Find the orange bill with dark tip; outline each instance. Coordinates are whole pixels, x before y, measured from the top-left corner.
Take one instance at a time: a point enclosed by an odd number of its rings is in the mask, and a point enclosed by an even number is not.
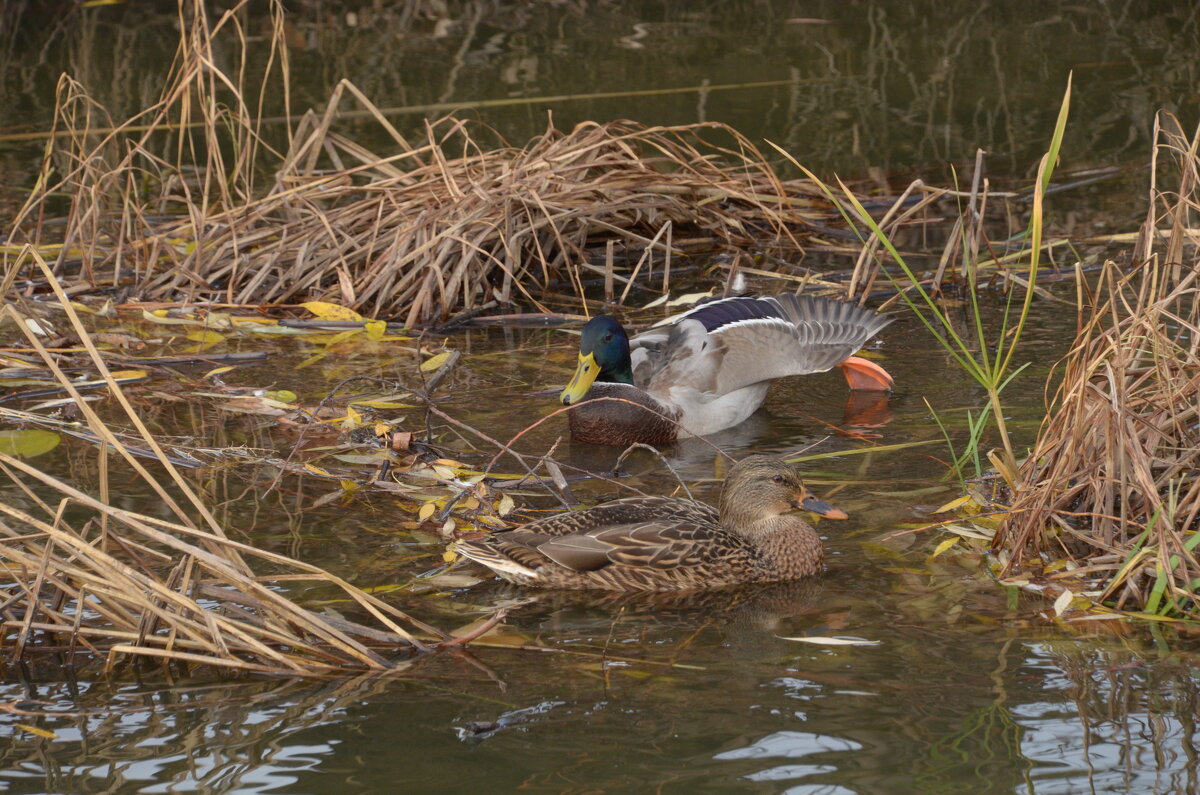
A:
[[[830,519],[845,519],[849,517],[845,512],[826,502],[818,499],[808,494],[795,506],[800,508]]]

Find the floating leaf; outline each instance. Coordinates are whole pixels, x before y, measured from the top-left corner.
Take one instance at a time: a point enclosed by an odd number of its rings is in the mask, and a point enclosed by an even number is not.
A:
[[[371,408],[387,410],[397,409],[412,408],[411,404],[398,403],[390,401],[369,399],[357,400],[350,401],[350,405],[366,406]]]
[[[110,373],[110,374],[114,380],[125,380],[146,378],[148,374],[145,370],[118,370]]]
[[[667,307],[672,307],[695,304],[705,298],[711,297],[715,291],[711,289],[707,291],[685,294],[677,298],[667,302]]]
[[[25,429],[23,430],[8,430],[0,431],[0,451],[11,456],[19,456],[25,458],[31,458],[53,450],[61,441],[60,435],[51,431],[40,429]]]
[[[167,310],[156,310],[152,312],[143,309],[142,314],[142,318],[147,321],[162,325],[202,325],[202,321],[197,320],[196,318],[176,317],[171,317],[167,315]]]
[[[332,473],[331,473],[326,470],[312,464],[304,463],[304,469],[314,474],[326,477],[333,477]]]
[[[418,520],[422,522],[427,521],[434,514],[437,509],[436,501],[428,501],[422,505],[418,512]]]
[[[295,403],[299,397],[293,392],[289,390],[269,390],[264,393],[264,397],[287,404]]]
[[[952,511],[966,504],[972,500],[971,496],[967,495],[955,499],[936,509],[933,513],[938,514]]]
[[[384,339],[387,333],[387,325],[386,321],[380,320],[369,320],[364,323],[364,328],[368,337],[371,341],[378,342]]]
[[[1069,589],[1065,589],[1056,599],[1053,606],[1056,617],[1060,617],[1070,606],[1074,596],[1073,592]]]
[[[310,301],[300,304],[308,311],[322,320],[339,321],[364,321],[363,317],[353,310],[336,304],[317,301]]]
[[[420,365],[419,369],[423,372],[429,372],[434,371],[441,367],[450,357],[450,352],[448,351],[436,355],[428,359]]]
[[[325,358],[328,354],[328,350],[321,350],[296,365],[295,369],[299,370],[309,366]]]
[[[227,365],[228,366],[221,366],[213,369],[204,374],[203,378],[207,378],[226,373],[235,369],[235,367]]]
[[[930,558],[936,558],[959,542],[960,538],[959,535],[951,538],[943,540],[935,549]]]
[[[28,732],[47,739],[57,739],[58,735],[52,731],[21,723],[17,723],[16,726]]]
[[[874,646],[881,645],[881,641],[874,641],[860,638],[848,637],[798,636],[800,637],[789,637],[775,636],[782,640],[807,643],[816,645],[839,646]]]
[[[507,494],[503,494],[496,508],[498,514],[503,517],[511,513],[515,507],[515,502],[511,496]]]
[[[275,325],[265,322],[252,321],[248,322],[239,320],[236,327],[239,332],[272,336],[303,335],[314,333],[309,329]]]
[[[207,345],[214,345],[225,340],[225,336],[217,332],[210,329],[200,329],[187,332],[187,339]]]
[[[329,338],[325,343],[327,347],[343,342],[363,333],[363,328],[351,328],[336,334]]]

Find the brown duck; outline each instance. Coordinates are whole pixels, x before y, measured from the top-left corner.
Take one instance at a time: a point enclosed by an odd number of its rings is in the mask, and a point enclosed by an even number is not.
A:
[[[502,578],[523,585],[546,588],[668,591],[701,589],[736,584],[794,580],[819,573],[823,562],[822,542],[812,526],[791,511],[796,507],[831,518],[846,518],[846,513],[810,495],[793,468],[771,456],[753,455],[738,462],[729,472],[720,496],[719,509],[689,500],[660,497],[635,497],[613,501],[586,510],[553,516],[481,540],[460,543],[458,550],[465,557],[486,565]]]
[[[595,444],[670,443],[678,438],[712,433],[742,422],[762,404],[772,379],[822,372],[838,366],[852,390],[890,390],[893,378],[878,364],[852,355],[891,321],[867,308],[823,298],[785,294],[773,297],[731,297],[703,304],[630,339],[622,326],[612,317],[596,316],[583,328],[576,372],[559,398],[566,405],[585,403],[568,412],[572,439]]]

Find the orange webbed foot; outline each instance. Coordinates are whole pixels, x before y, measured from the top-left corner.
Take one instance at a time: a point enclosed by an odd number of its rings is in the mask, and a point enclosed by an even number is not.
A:
[[[850,389],[854,390],[877,391],[890,391],[893,385],[893,379],[887,371],[879,365],[861,357],[851,356],[838,365],[846,379]]]

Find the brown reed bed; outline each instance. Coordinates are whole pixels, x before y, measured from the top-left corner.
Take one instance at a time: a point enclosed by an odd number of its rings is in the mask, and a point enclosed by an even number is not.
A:
[[[1122,609],[1200,619],[1200,351],[1200,273],[1195,220],[1200,203],[1200,133],[1184,136],[1176,120],[1166,116],[1155,155],[1156,167],[1150,211],[1133,248],[1134,268],[1107,264],[1091,292],[1080,278],[1078,331],[1072,349],[1062,362],[1062,379],[1033,449],[1021,466],[1011,511],[994,541],[1009,576],[1044,575]]]
[[[6,284],[27,281],[36,289],[41,276],[19,247],[26,242],[54,260],[54,273],[73,294],[115,291],[143,300],[275,305],[321,299],[413,326],[484,306],[517,302],[543,310],[540,301],[560,295],[581,301],[587,280],[602,280],[626,296],[632,284],[669,285],[672,260],[699,248],[747,257],[746,249],[773,247],[783,256],[800,252],[805,235],[834,217],[827,203],[807,181],[784,181],[750,140],[719,123],[649,127],[632,122],[586,123],[561,131],[550,120],[544,133],[521,147],[511,145],[483,124],[450,117],[426,123],[421,140],[410,141],[353,85],[342,81],[322,112],[269,120],[262,109],[265,96],[289,95],[281,8],[270,44],[278,54],[258,85],[245,84],[246,38],[235,9],[210,23],[201,4],[180,0],[184,34],[160,103],[119,124],[74,81],[63,77],[40,181],[16,216],[3,252]],[[334,127],[342,114],[366,116],[384,149],[373,151]],[[213,69],[217,46],[241,52],[241,71]],[[58,213],[64,194],[71,201],[61,224],[45,223]]]

